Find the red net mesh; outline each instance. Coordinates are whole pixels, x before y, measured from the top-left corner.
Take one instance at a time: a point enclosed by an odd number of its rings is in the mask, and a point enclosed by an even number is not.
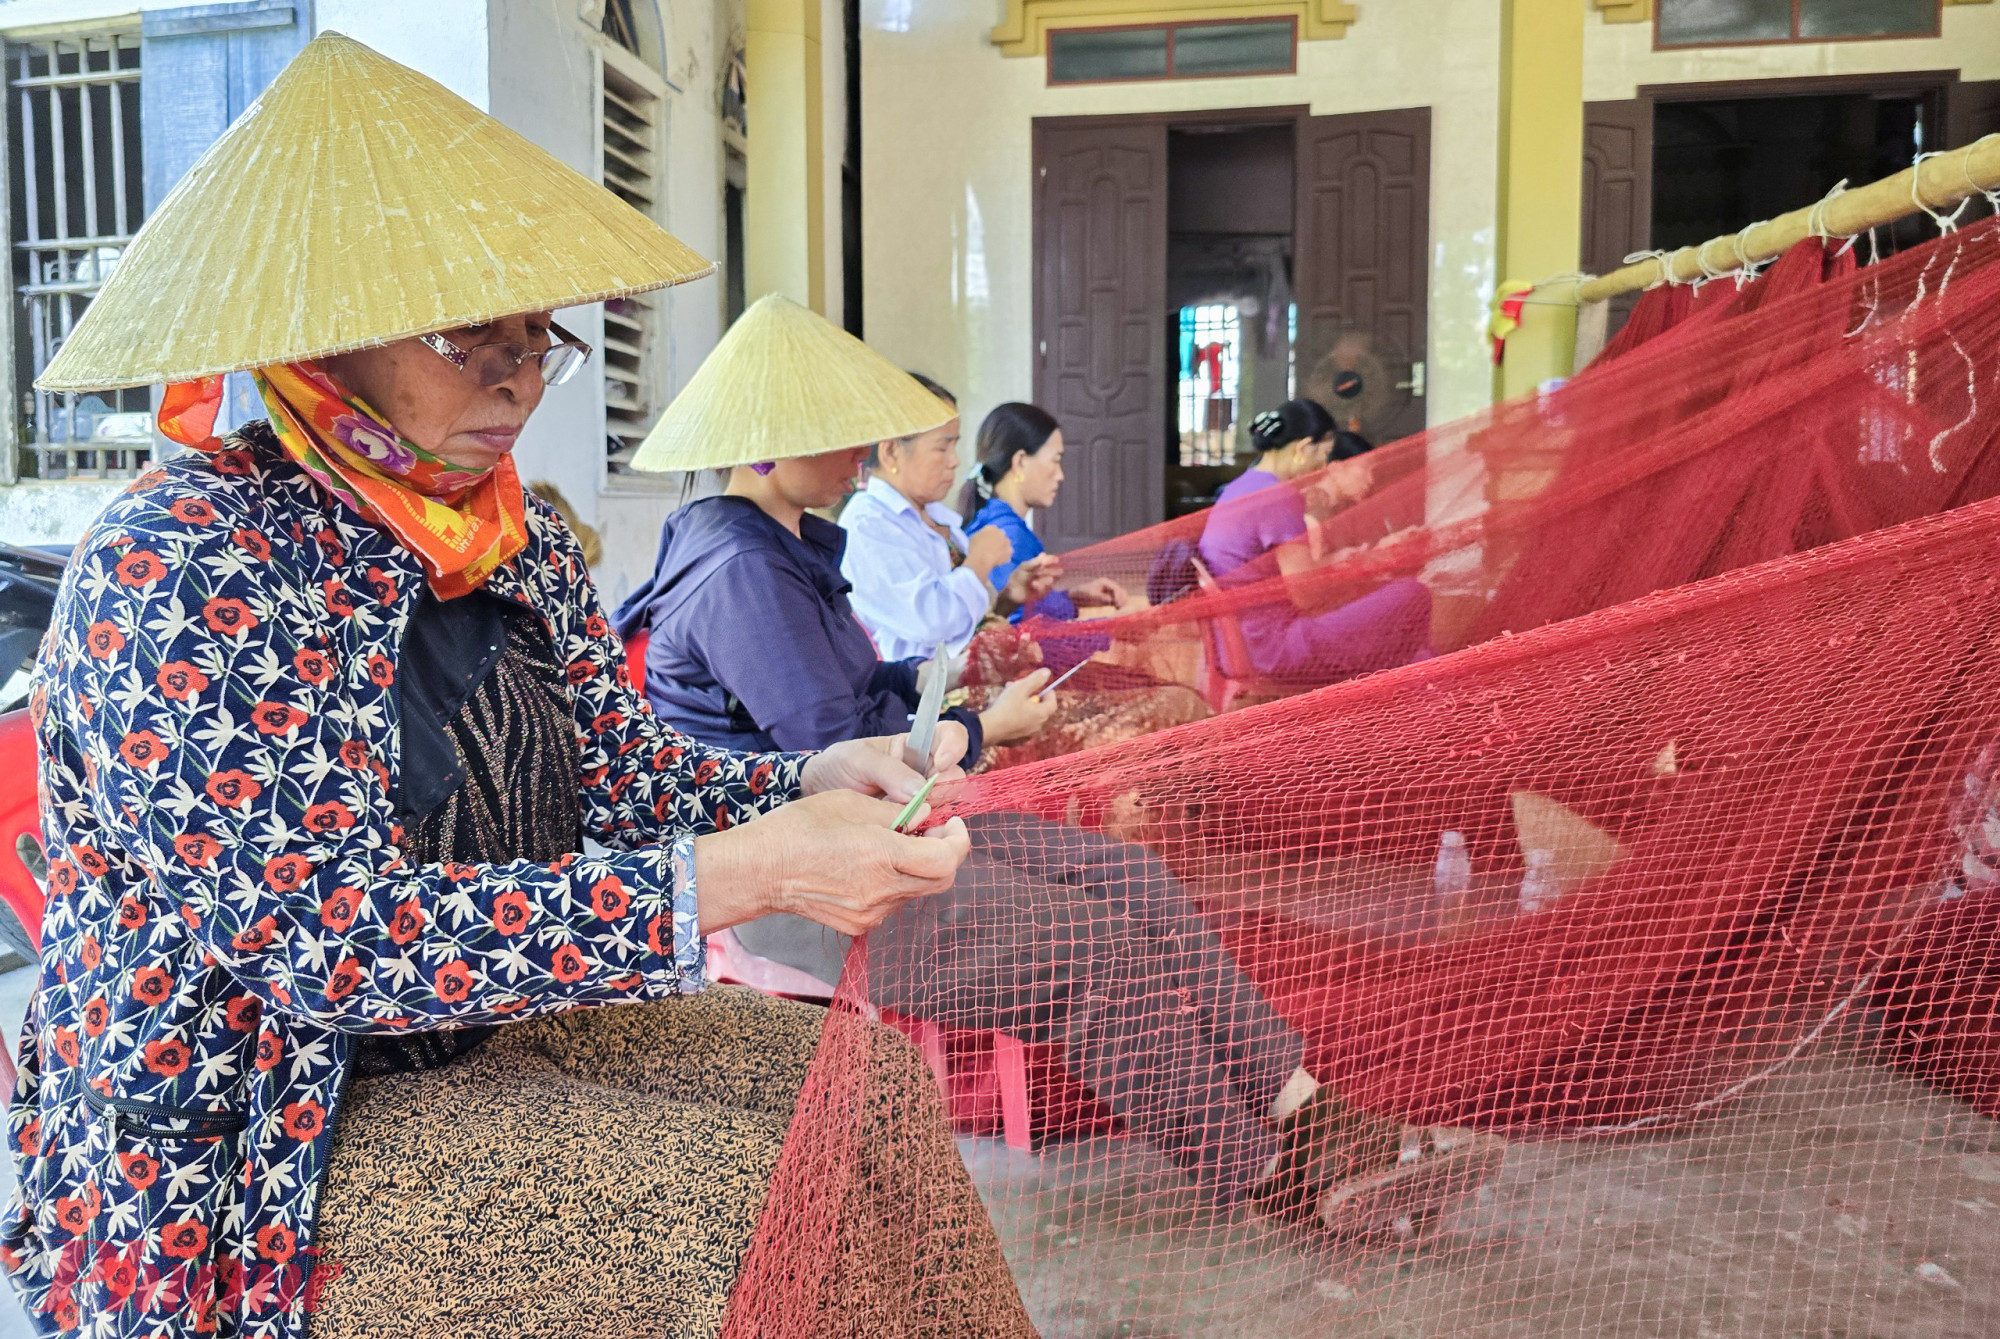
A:
[[[1972,1334],[1994,1298],[2000,1127],[1891,1064],[1928,1058],[1939,1031],[1991,1027],[1992,995],[1970,999],[1923,939],[1971,953],[1939,915],[1993,923],[1995,895],[1962,868],[1996,812],[1988,745],[2000,736],[1998,503],[1989,502],[1436,660],[1092,752],[978,778],[955,809],[973,817],[978,848],[946,906],[907,911],[857,954],[844,990],[912,1019],[1043,1047],[1104,1106],[1065,1113],[1045,1084],[1024,1094],[1042,1146],[1030,1157],[978,1139],[964,1145],[1034,1320],[1045,1334],[1557,1333]],[[871,1126],[898,1117],[867,1090],[862,1020],[836,1010],[735,1306],[736,1333],[810,1333],[920,1258],[913,1220],[864,1231],[889,1176],[865,1156]],[[1334,1228],[1254,1207],[1264,1110],[1296,1058],[1360,1121],[1451,1123],[1498,1136],[1460,1156],[1414,1146],[1445,1169],[1400,1200],[1370,1126],[1330,1153],[1327,1191],[1374,1190]],[[1233,962],[1282,1018],[1275,1031],[1224,977]],[[1463,835],[1463,866],[1448,868],[1446,832]],[[907,1278],[891,1290],[921,1297],[938,1282]],[[854,1332],[955,1333],[949,1324]],[[904,1092],[903,1119],[933,1114]]]
[[[1038,654],[1060,665],[1096,653],[1096,662],[1073,681],[1077,724],[999,758],[1003,764],[1055,754],[1215,711],[1284,696],[1565,618],[1984,497],[2000,482],[1994,447],[2000,404],[1976,395],[1977,369],[1992,366],[2000,320],[1994,226],[1988,223],[1856,272],[1851,256],[1810,241],[1740,291],[1728,280],[1706,287],[1697,314],[1593,367],[1553,394],[1510,403],[1217,508],[1063,555],[1067,574],[1113,578],[1150,599],[1150,607],[1110,619],[1060,623],[1041,618],[990,638],[975,658],[974,684],[998,682]],[[1238,556],[1281,534],[1292,536],[1238,563]],[[1647,300],[1687,302],[1662,288]]]
[[[1201,685],[1226,621],[1308,593],[1337,607],[1405,580],[1428,592],[1432,658],[1395,667],[1315,662],[1330,687],[1268,676],[1234,695],[1282,699],[977,777],[951,804],[975,837],[957,888],[894,917],[853,953],[724,1329],[732,1336],[1024,1334],[1012,1297],[1044,1336],[1984,1335],[2000,1330],[2000,962],[2000,554],[1993,483],[1995,235],[1988,227],[1712,321],[1687,322],[1596,367],[1565,392],[1384,450],[1373,493],[1325,520],[1336,548],[1407,520],[1415,530],[1322,567],[1221,588],[1106,622],[1030,631],[1114,638],[1101,692],[1140,695]],[[938,1171],[878,1156],[889,1122],[934,1120],[945,1104],[1013,1277],[982,1270],[984,1228],[929,1209]],[[1203,517],[1076,555],[1069,567],[1141,583],[1173,541],[1198,544]],[[897,1072],[876,1013],[918,1044]],[[922,1063],[937,1082],[885,1081]]]

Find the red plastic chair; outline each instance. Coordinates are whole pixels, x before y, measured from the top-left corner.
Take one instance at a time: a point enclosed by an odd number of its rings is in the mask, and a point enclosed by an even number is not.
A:
[[[1263,679],[1256,669],[1239,620],[1233,611],[1214,614],[1208,621],[1206,644],[1198,692],[1218,714],[1229,710],[1240,695],[1263,689]],[[1222,588],[1199,557],[1190,560],[1199,589],[1206,595],[1218,595]]]
[[[650,630],[643,628],[624,641],[626,655],[625,676],[629,685],[643,695],[645,682],[645,660]]]
[[[1008,1148],[1031,1152],[1047,1139],[1114,1133],[1122,1128],[1115,1115],[1064,1069],[1061,1046],[1027,1043],[1006,1033],[954,1028],[884,1010],[880,1019],[916,1043],[936,1078],[955,1132],[986,1136],[1001,1134]]]

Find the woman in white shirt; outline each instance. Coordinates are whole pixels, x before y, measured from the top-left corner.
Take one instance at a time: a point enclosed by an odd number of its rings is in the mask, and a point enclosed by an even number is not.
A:
[[[1009,613],[1046,595],[1062,571],[1058,560],[1047,554],[1016,567],[998,592],[991,583],[992,570],[1011,559],[1011,543],[991,527],[967,539],[957,513],[943,503],[957,479],[960,422],[956,419],[915,437],[883,442],[876,450],[867,487],[849,501],[838,522],[849,533],[841,571],[852,586],[850,602],[886,661],[931,655],[941,641],[953,655],[962,654],[988,612]],[[955,398],[927,378],[917,377],[935,396],[955,404]]]

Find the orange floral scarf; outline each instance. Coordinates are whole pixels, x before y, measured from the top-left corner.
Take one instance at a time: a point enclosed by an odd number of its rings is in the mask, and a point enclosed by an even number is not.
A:
[[[270,414],[270,425],[286,453],[340,502],[389,533],[424,562],[432,589],[444,600],[473,591],[526,545],[525,500],[511,454],[487,471],[464,470],[438,458],[404,438],[378,414],[311,361],[263,367],[253,376]],[[222,377],[169,385],[159,413],[159,429],[169,438],[208,452],[221,448],[212,428],[221,403]]]

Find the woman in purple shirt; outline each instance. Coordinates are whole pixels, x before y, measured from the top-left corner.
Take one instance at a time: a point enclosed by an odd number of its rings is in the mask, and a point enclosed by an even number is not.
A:
[[[1256,417],[1250,428],[1259,461],[1223,488],[1204,528],[1199,545],[1201,558],[1224,588],[1237,588],[1317,567],[1309,542],[1308,491],[1292,482],[1316,471],[1325,471],[1309,490],[1339,507],[1364,497],[1372,484],[1365,439],[1351,437],[1359,450],[1336,444],[1336,424],[1322,405],[1298,398]],[[1238,615],[1257,672],[1281,681],[1322,684],[1430,657],[1430,591],[1414,578],[1400,578],[1334,609],[1313,612],[1294,603],[1291,594],[1243,609]]]

